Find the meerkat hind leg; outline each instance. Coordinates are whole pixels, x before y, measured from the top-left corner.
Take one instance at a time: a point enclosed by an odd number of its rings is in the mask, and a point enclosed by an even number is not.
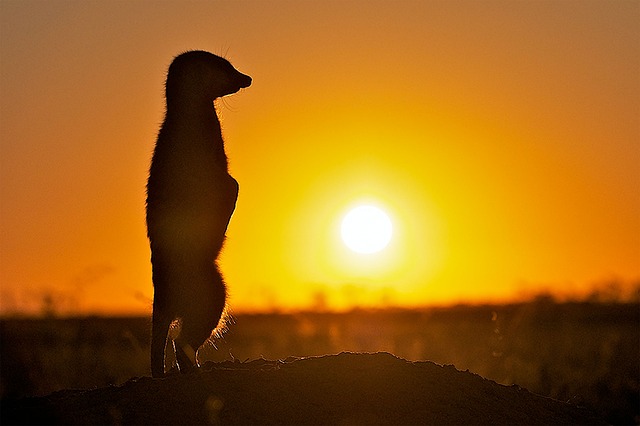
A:
[[[179,342],[174,342],[174,346],[175,350],[177,367],[181,373],[187,373],[193,370],[196,365],[196,353],[194,349],[189,344],[183,343]]]

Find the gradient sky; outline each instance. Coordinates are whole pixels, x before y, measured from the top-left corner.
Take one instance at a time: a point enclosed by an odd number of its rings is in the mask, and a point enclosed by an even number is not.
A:
[[[596,283],[615,279],[629,283],[640,278],[640,7],[639,1],[183,1],[0,1],[0,312],[38,312],[47,300],[61,313],[149,313],[153,294],[144,217],[144,190],[151,153],[164,110],[163,83],[170,59],[184,50],[201,49],[226,56],[238,69],[254,77],[253,86],[219,104],[231,172],[240,184],[240,195],[221,262],[234,310],[397,305],[406,306],[463,301],[505,300],[545,289],[564,294],[584,291]],[[338,235],[339,221],[350,207],[365,202],[380,205],[391,216],[396,231],[389,247],[376,255],[356,255],[343,246]]]

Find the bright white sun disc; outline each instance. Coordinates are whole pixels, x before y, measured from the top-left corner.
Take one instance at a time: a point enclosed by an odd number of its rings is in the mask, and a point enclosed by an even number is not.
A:
[[[388,215],[383,211],[375,206],[364,205],[355,208],[349,211],[342,220],[341,229],[341,237],[346,246],[357,253],[368,254],[377,252],[385,248],[390,242],[392,235],[392,224]]]

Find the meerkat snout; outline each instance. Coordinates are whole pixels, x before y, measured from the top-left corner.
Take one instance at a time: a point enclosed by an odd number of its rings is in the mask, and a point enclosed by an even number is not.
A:
[[[245,88],[249,87],[252,83],[252,79],[251,77],[247,75],[241,74],[240,81],[240,88]]]

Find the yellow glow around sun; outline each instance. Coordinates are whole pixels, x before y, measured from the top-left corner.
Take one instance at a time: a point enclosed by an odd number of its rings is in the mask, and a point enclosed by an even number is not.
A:
[[[376,253],[384,249],[389,243],[392,237],[393,229],[391,221],[388,215],[382,210],[376,207],[368,205],[363,205],[352,209],[344,217],[341,224],[341,237],[346,246],[357,253],[366,254]]]
[[[287,250],[284,256],[286,277],[279,273],[272,276],[273,281],[288,279],[292,283],[279,299],[294,302],[307,299],[309,291],[324,295],[327,306],[337,309],[347,309],[354,306],[375,306],[381,303],[413,304],[420,297],[431,297],[439,287],[441,273],[447,254],[445,224],[429,193],[416,186],[414,176],[406,176],[376,163],[364,162],[355,166],[326,170],[325,174],[304,182],[291,209],[291,217],[286,220],[273,210],[286,225],[283,242]],[[370,206],[384,213],[386,225],[372,227],[374,231],[357,238],[358,232],[352,231],[347,218],[352,210],[356,213],[362,206]],[[385,226],[387,231],[381,231],[384,243],[376,253],[368,245],[368,238],[375,238]],[[246,271],[246,263],[238,262],[239,270]],[[283,260],[272,260],[265,269]],[[356,242],[348,245],[352,232]],[[355,220],[362,225],[367,220]],[[257,222],[255,232],[261,232]],[[363,138],[369,142],[374,136]],[[230,238],[230,245],[237,241]],[[247,291],[247,299],[252,299]]]

